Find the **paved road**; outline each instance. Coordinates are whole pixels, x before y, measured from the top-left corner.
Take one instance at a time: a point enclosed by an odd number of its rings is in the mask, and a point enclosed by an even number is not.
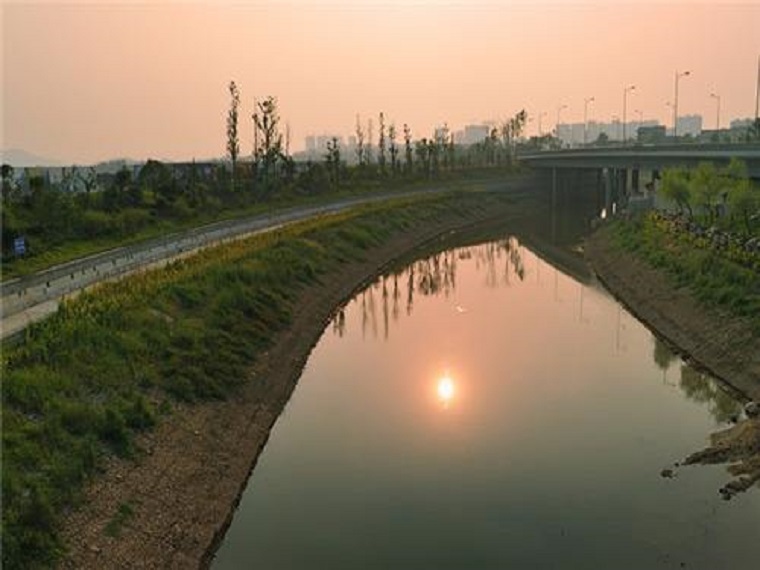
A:
[[[425,190],[349,198],[318,206],[299,207],[243,219],[222,221],[130,246],[121,247],[64,263],[25,277],[10,280],[2,284],[2,304],[0,308],[0,331],[2,340],[17,336],[30,324],[45,318],[57,310],[58,304],[63,297],[73,295],[90,286],[109,279],[116,279],[147,268],[159,266],[198,250],[230,240],[266,232],[313,217],[344,211],[356,206],[401,197],[408,197],[448,191],[448,189],[434,188]],[[491,183],[488,189],[497,190],[515,186],[514,184]]]

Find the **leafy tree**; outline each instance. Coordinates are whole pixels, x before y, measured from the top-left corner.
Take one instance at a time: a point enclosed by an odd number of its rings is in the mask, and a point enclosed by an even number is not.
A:
[[[14,182],[13,180],[14,170],[12,166],[8,164],[3,163],[0,168],[0,172],[2,179],[2,197],[5,202],[9,200],[14,188]]]
[[[339,188],[341,181],[341,172],[342,166],[341,159],[340,146],[337,137],[333,137],[327,144],[327,153],[325,157],[326,166],[331,184],[334,188]]]
[[[278,111],[276,98],[268,95],[264,100],[257,103],[257,109],[253,116],[256,127],[260,132],[262,137],[261,146],[257,150],[257,160],[262,164],[262,175],[267,191],[271,190],[273,178],[276,174],[277,163],[282,157],[282,135],[279,130],[280,117]]]
[[[425,177],[432,177],[432,161],[431,150],[432,144],[426,137],[420,140],[415,142],[415,153],[417,157],[417,163],[418,167]]]
[[[691,206],[692,196],[691,189],[687,175],[685,171],[681,169],[668,169],[663,172],[660,190],[663,197],[669,200],[677,205],[682,214],[685,208],[688,211],[690,218],[693,214]]]
[[[412,138],[411,131],[408,124],[404,123],[403,127],[405,150],[405,168],[408,174],[411,174],[413,170],[413,157]]]
[[[596,146],[605,146],[609,144],[610,140],[608,134],[605,132],[600,132],[596,140],[593,144]]]
[[[322,193],[327,192],[330,188],[330,177],[324,164],[308,161],[304,171],[297,177],[296,186],[303,194],[318,193]]]
[[[381,176],[386,174],[386,139],[384,115],[381,111],[379,117],[379,127],[378,150],[378,164]]]
[[[237,161],[240,150],[238,130],[238,118],[240,98],[238,89],[235,82],[231,81],[228,88],[230,93],[231,100],[230,107],[227,118],[227,153],[231,161],[232,169],[232,176],[231,181],[233,192],[235,185],[235,176]]]
[[[510,164],[513,164],[515,159],[515,148],[517,139],[521,136],[527,121],[527,112],[523,109],[507,121],[502,124],[501,131],[504,147],[506,148],[509,155],[509,160]]]
[[[760,216],[760,190],[752,184],[748,178],[744,178],[735,183],[728,193],[728,201],[730,208],[731,214],[741,218],[747,234],[752,234],[752,221]]]
[[[363,167],[366,159],[365,155],[364,140],[364,133],[363,129],[361,125],[359,113],[356,118],[356,138],[357,142],[356,149],[357,164],[361,167]]]
[[[746,164],[742,160],[732,157],[729,163],[721,172],[721,174],[730,179],[737,180],[748,179],[748,170]]]
[[[373,128],[373,121],[369,117],[367,127],[367,139],[368,143],[365,149],[365,161],[367,165],[371,165],[373,160],[372,148]]]
[[[169,167],[160,161],[150,160],[143,166],[138,177],[138,184],[134,186],[154,193],[156,200],[156,209],[165,213],[170,210],[173,204],[179,197],[182,192]]]
[[[398,148],[396,144],[396,140],[397,134],[395,124],[392,123],[389,127],[388,132],[389,146],[389,150],[391,161],[391,172],[394,177],[397,172],[398,168]]]
[[[448,125],[445,122],[443,126],[435,131],[434,141],[435,147],[433,152],[435,166],[435,170],[438,171],[440,162],[443,162],[444,168],[449,168],[448,157],[448,152],[445,151],[448,143],[449,133]]]
[[[711,224],[714,221],[716,208],[722,188],[722,182],[713,163],[703,162],[694,170],[691,176],[691,190],[696,204],[700,205],[707,213]]]

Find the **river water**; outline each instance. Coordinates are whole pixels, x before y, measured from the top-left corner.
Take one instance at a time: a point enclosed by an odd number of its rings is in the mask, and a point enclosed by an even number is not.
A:
[[[567,275],[510,235],[499,239],[430,255],[381,278],[345,305],[336,315],[312,353],[296,389],[262,453],[213,567],[217,569],[502,568],[659,568],[750,569],[760,560],[760,490],[754,489],[726,503],[717,492],[729,479],[724,466],[677,467],[674,478],[661,477],[661,471],[706,445],[708,435],[725,424],[741,405],[714,381],[689,367],[589,278]]]

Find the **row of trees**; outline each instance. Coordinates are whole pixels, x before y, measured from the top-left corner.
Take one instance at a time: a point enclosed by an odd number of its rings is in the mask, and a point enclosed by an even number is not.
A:
[[[754,233],[760,224],[760,189],[749,179],[745,163],[733,158],[729,165],[721,169],[717,168],[711,163],[703,163],[691,171],[683,169],[671,169],[664,171],[660,188],[661,195],[675,204],[681,213],[691,218],[697,218],[711,225],[717,224],[742,231],[748,234]]]
[[[226,115],[226,163],[191,164],[167,164],[152,160],[139,167],[125,168],[113,174],[105,174],[93,168],[66,168],[62,179],[53,182],[49,177],[28,172],[22,181],[8,164],[2,166],[2,241],[4,262],[13,261],[13,239],[23,236],[27,243],[27,255],[36,255],[69,241],[103,239],[121,240],[143,232],[157,232],[156,225],[167,228],[194,220],[209,220],[224,210],[239,209],[255,203],[348,189],[360,190],[452,175],[457,170],[510,165],[515,162],[515,145],[525,126],[526,114],[522,111],[492,131],[483,142],[467,147],[455,145],[452,133],[445,124],[430,136],[414,139],[410,126],[405,122],[400,130],[380,112],[375,134],[371,120],[365,130],[357,116],[356,164],[350,165],[338,140],[332,139],[321,159],[296,163],[290,153],[289,128],[283,129],[277,99],[271,96],[255,100],[248,128],[243,128],[240,91],[235,81],[228,84],[230,105]],[[252,152],[244,157],[241,151],[242,132],[252,132]]]
[[[379,112],[377,139],[374,139],[374,123],[370,118],[365,128],[357,114],[355,133],[355,164],[350,166],[338,139],[334,138],[329,141],[322,162],[311,161],[297,167],[289,153],[289,134],[280,132],[281,123],[276,99],[270,95],[262,101],[254,101],[253,126],[253,151],[249,160],[243,163],[240,158],[240,143],[239,114],[240,96],[236,82],[229,83],[230,105],[227,117],[227,155],[231,168],[231,184],[234,189],[242,181],[242,187],[253,187],[255,193],[269,195],[274,191],[290,184],[301,190],[309,190],[302,184],[306,181],[314,192],[334,189],[345,184],[385,179],[431,178],[452,170],[471,167],[514,165],[517,142],[526,127],[527,115],[524,110],[492,130],[484,141],[466,148],[458,148],[447,125],[435,130],[432,136],[413,140],[411,127],[405,122],[400,134],[394,122],[388,123],[383,112]]]

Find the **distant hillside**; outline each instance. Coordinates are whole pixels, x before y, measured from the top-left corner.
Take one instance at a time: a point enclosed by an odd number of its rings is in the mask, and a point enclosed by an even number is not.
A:
[[[15,168],[39,166],[61,166],[62,162],[50,158],[39,156],[21,149],[9,149],[0,151],[0,163],[9,164]]]

